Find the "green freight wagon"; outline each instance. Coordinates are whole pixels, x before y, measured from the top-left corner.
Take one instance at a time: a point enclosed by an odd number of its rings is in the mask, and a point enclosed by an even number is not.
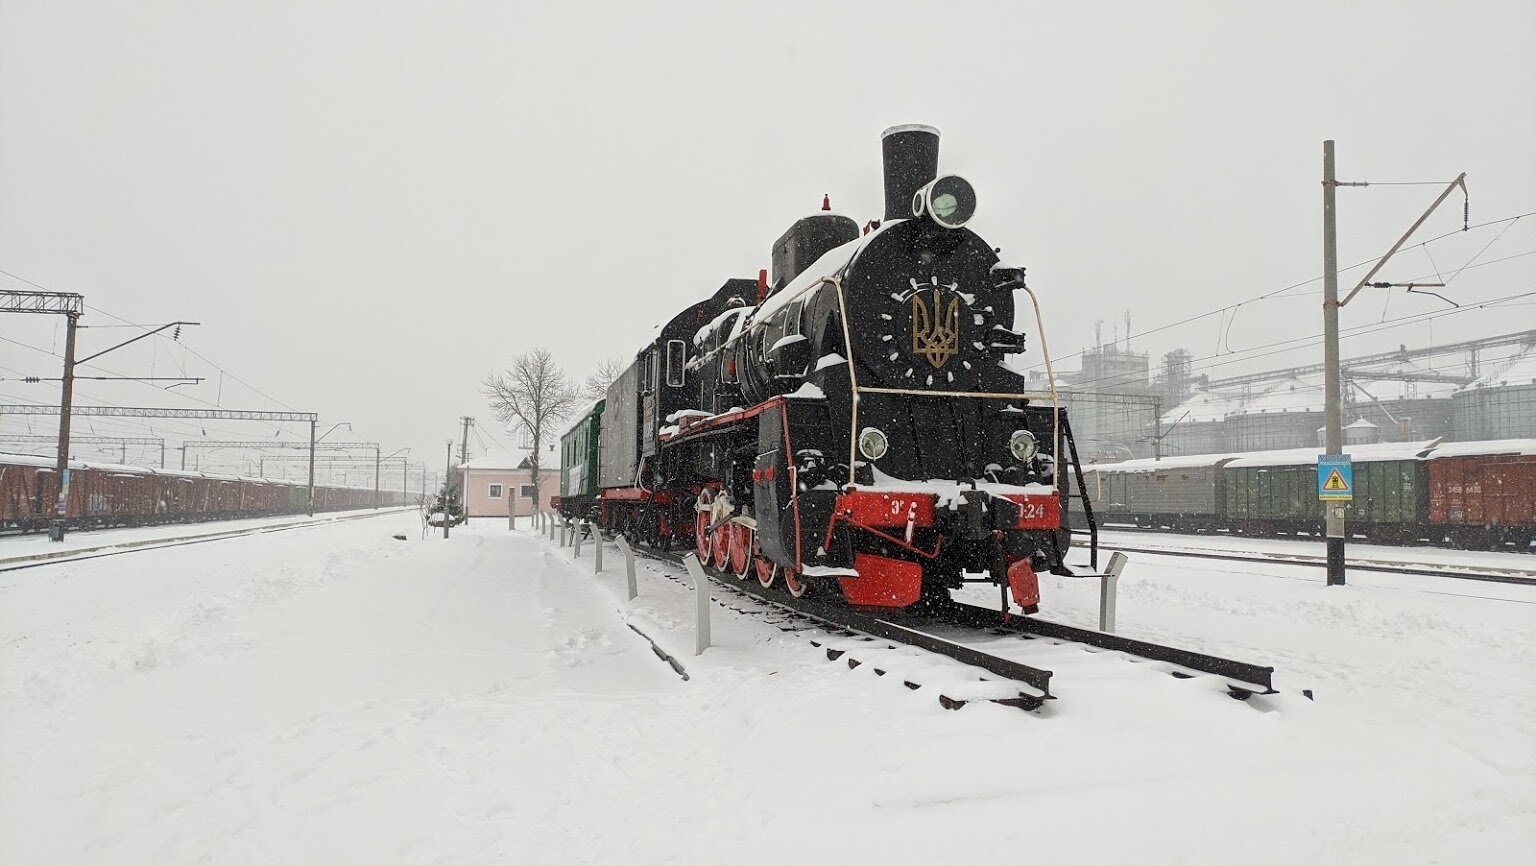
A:
[[[1237,531],[1252,534],[1321,534],[1323,527],[1323,506],[1317,495],[1317,448],[1255,454],[1227,462],[1221,476],[1225,523]],[[1413,542],[1426,527],[1428,512],[1427,466],[1420,443],[1352,447],[1354,485],[1353,498],[1346,506],[1346,524],[1350,534],[1385,543]]]
[[[602,417],[606,400],[599,400],[578,416],[578,420],[561,436],[561,470],[559,496],[551,503],[562,514],[571,518],[586,517],[598,501],[598,475],[599,443]]]

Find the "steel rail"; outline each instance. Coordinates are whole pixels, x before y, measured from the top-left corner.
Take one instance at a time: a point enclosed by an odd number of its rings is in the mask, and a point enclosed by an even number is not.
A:
[[[1005,658],[923,631],[920,627],[933,622],[1018,635],[1045,637],[1118,652],[1180,668],[1169,673],[1185,678],[1207,673],[1227,680],[1228,693],[1243,700],[1255,694],[1274,694],[1272,668],[1024,616],[1004,617],[999,611],[954,601],[936,617],[881,617],[809,598],[796,599],[775,589],[764,588],[753,578],[742,579],[722,575],[707,565],[704,572],[717,584],[741,594],[836,629],[918,647],[1041,691],[1038,697],[1021,692],[1020,700],[1006,699],[993,701],[1033,709],[1057,697],[1048,692],[1052,672]],[[682,555],[645,548],[635,548],[640,555],[681,565]]]
[[[1276,693],[1272,683],[1273,667],[1254,664],[1049,621],[1030,616],[1004,616],[998,610],[955,601],[951,608],[942,615],[957,624],[1017,634],[1021,636],[1037,635],[1125,653],[1187,669],[1191,676],[1196,673],[1210,674],[1228,680],[1229,690],[1239,696]]]
[[[796,599],[763,587],[755,578],[741,579],[723,576],[707,565],[704,572],[718,585],[761,602],[810,619],[835,632],[850,632],[920,648],[982,670],[1027,689],[1021,689],[1019,697],[994,701],[1033,710],[1055,697],[1048,691],[1052,672],[983,652],[879,617],[809,598]],[[635,549],[637,554],[680,565],[684,562],[680,554],[641,547]],[[958,705],[964,702],[951,700],[945,706]]]

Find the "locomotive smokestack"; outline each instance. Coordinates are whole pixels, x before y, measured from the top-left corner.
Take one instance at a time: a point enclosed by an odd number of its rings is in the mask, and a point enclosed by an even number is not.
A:
[[[939,130],[925,125],[913,124],[890,127],[882,134],[885,204],[884,220],[911,218],[913,197],[922,187],[937,177]]]

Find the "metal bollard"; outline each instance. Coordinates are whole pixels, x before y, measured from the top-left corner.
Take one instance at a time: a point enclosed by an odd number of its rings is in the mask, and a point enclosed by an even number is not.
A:
[[[603,570],[603,540],[600,534],[595,533],[593,538],[595,549],[594,575],[601,574]]]
[[[691,552],[684,557],[685,565],[693,579],[696,598],[696,655],[700,655],[710,644],[710,580],[705,573],[696,555]]]
[[[581,552],[583,534],[582,530],[585,524],[577,523],[572,527],[573,537],[573,557],[579,559]]]
[[[1111,633],[1115,632],[1117,582],[1127,562],[1127,556],[1122,552],[1116,551],[1111,556],[1104,575],[1101,579],[1101,590],[1099,628],[1101,632]]]
[[[627,577],[627,586],[628,600],[632,600],[637,597],[637,588],[634,551],[628,541],[627,536],[620,534],[616,540],[619,547],[625,558]]]
[[[559,521],[559,546],[563,548],[563,547],[567,546],[566,525],[564,521]]]

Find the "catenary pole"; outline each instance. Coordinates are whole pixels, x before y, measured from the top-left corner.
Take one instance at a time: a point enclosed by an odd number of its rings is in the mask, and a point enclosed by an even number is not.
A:
[[[61,392],[59,432],[56,467],[57,499],[54,519],[51,524],[49,536],[51,541],[62,542],[65,536],[65,526],[68,516],[68,506],[70,434],[77,328],[79,312],[66,313],[67,326],[66,343]]]
[[[1325,454],[1343,454],[1338,319],[1339,312],[1335,199],[1336,183],[1334,140],[1326,140],[1323,144],[1323,238],[1325,409]],[[1325,507],[1327,586],[1345,585],[1345,550],[1346,534],[1343,523],[1344,506],[1334,502],[1326,502]]]
[[[311,518],[314,514],[315,498],[315,456],[317,436],[317,419],[310,419],[310,433],[308,469],[308,514]]]

